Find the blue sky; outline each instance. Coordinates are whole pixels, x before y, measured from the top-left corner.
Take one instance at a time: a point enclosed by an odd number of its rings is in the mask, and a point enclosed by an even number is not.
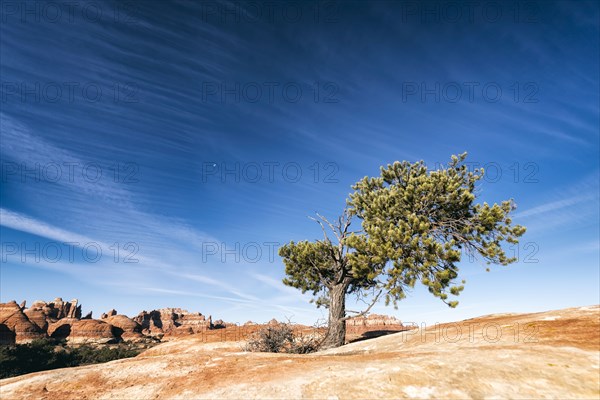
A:
[[[3,2],[1,37],[1,157],[2,165],[0,231],[2,236],[1,301],[76,298],[96,316],[112,307],[128,315],[160,307],[182,307],[235,323],[288,317],[307,324],[327,315],[307,302],[309,297],[281,283],[284,267],[275,250],[286,241],[321,238],[320,227],[306,217],[317,211],[334,218],[342,209],[351,185],[365,175],[377,175],[380,166],[398,160],[424,160],[430,165],[447,162],[451,154],[467,151],[474,166],[486,166],[489,176],[482,182],[480,201],[495,202],[513,197],[518,205],[514,220],[529,229],[518,248],[519,263],[486,271],[481,262],[464,259],[461,270],[467,284],[457,309],[450,309],[419,286],[395,309],[381,305],[373,309],[409,321],[432,323],[498,312],[525,312],[599,303],[599,8],[597,2],[481,2],[476,7],[454,2],[294,2],[290,3],[158,2],[59,2]]]

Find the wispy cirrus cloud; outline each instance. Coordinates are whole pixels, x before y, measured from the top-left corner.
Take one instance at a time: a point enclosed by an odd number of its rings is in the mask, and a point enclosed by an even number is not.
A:
[[[135,263],[126,265],[115,263],[105,259],[98,262],[86,262],[79,260],[72,262],[50,262],[46,260],[36,261],[32,260],[24,261],[22,255],[14,252],[14,258],[3,253],[3,262],[14,262],[34,267],[50,269],[57,272],[66,274],[76,278],[88,280],[92,277],[100,284],[111,287],[116,286],[122,286],[124,275],[131,277],[130,281],[139,281],[139,276],[144,276],[146,280],[152,281],[156,284],[163,283],[164,287],[160,288],[156,287],[151,290],[155,292],[217,299],[245,303],[261,302],[260,298],[245,293],[237,288],[234,283],[205,276],[186,272],[186,264],[190,264],[194,254],[180,254],[180,258],[177,264],[156,258],[135,254]],[[100,242],[88,236],[75,233],[45,223],[12,211],[0,208],[0,226],[77,247],[81,247],[93,243],[106,251],[111,248],[112,244]],[[178,286],[177,282],[191,282],[201,282],[203,290],[209,292],[201,293],[168,288]],[[238,297],[227,297],[210,295],[211,292],[222,293],[229,293]],[[8,241],[4,240],[2,244],[4,253],[7,248]],[[166,282],[159,277],[167,275],[170,279]],[[128,288],[132,289],[129,283]]]
[[[81,246],[94,243],[106,252],[116,243],[121,246],[127,243],[134,243],[138,250],[134,256],[136,265],[127,265],[127,273],[122,264],[108,262],[96,263],[83,269],[62,263],[47,263],[46,267],[83,279],[89,279],[92,270],[101,271],[105,278],[98,280],[101,284],[118,287],[124,273],[133,277],[132,269],[159,283],[161,275],[171,276],[171,281],[163,281],[167,291],[169,286],[177,286],[177,282],[200,282],[208,291],[229,293],[247,301],[258,300],[255,296],[249,295],[222,280],[189,272],[197,269],[204,243],[221,243],[217,239],[192,227],[185,221],[165,215],[152,214],[140,209],[140,204],[145,204],[142,192],[129,190],[128,186],[112,181],[111,177],[94,182],[80,177],[75,179],[62,179],[55,183],[40,182],[33,179],[21,185],[17,175],[15,188],[31,194],[43,187],[46,195],[44,204],[40,204],[34,195],[25,196],[31,203],[32,208],[40,210],[40,216],[34,216],[0,207],[0,226],[53,241]],[[36,135],[24,124],[2,113],[1,117],[3,145],[1,151],[4,162],[13,162],[31,169],[31,166],[69,163],[81,165],[92,162],[102,162],[96,158],[85,158]],[[51,208],[58,210],[49,214],[43,211]],[[60,221],[60,227],[47,220]],[[79,262],[79,267],[86,267],[85,263]],[[78,233],[85,228],[85,234]],[[12,262],[20,262],[13,257]]]
[[[90,237],[65,230],[61,228],[49,225],[19,213],[0,208],[0,225],[15,230],[50,239],[64,242],[75,243],[88,243],[94,241]]]
[[[543,214],[550,212],[554,212],[566,209],[567,208],[575,206],[582,203],[595,200],[597,201],[598,196],[593,194],[587,194],[583,195],[579,195],[548,202],[532,208],[519,212],[514,215],[517,218],[524,218],[537,216]]]
[[[594,172],[565,187],[561,190],[557,188],[546,194],[546,201],[522,211],[518,211],[514,214],[514,218],[523,222],[528,227],[528,231],[540,231],[561,226],[573,228],[576,225],[588,225],[598,218],[599,207],[600,203],[599,184],[599,176],[598,172]]]

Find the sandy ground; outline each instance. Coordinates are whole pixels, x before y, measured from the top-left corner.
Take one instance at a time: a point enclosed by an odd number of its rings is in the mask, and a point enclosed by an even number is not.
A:
[[[131,359],[119,360],[104,364],[35,373],[0,381],[0,399],[169,399],[314,398],[325,399],[442,398],[462,399],[469,398],[521,398],[600,399],[600,305],[531,314],[498,314],[355,342],[337,349],[306,355],[248,353],[241,350],[243,342],[206,343],[198,337],[191,336],[159,345]]]

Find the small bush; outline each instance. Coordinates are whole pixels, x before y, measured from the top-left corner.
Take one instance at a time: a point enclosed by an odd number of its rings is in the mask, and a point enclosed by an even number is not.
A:
[[[244,350],[254,352],[290,353],[297,354],[304,354],[318,351],[322,340],[323,336],[316,328],[312,334],[306,335],[299,333],[295,333],[292,324],[288,323],[281,323],[271,324],[260,329],[252,335],[245,346]]]

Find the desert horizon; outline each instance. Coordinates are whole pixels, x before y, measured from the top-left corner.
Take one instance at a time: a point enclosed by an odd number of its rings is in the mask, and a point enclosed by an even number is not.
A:
[[[135,357],[96,365],[41,372],[1,380],[0,392],[4,398],[51,398],[71,399],[88,398],[237,398],[243,392],[254,398],[370,398],[374,390],[386,398],[479,398],[498,395],[499,388],[509,398],[551,397],[594,398],[600,394],[598,331],[600,327],[600,304],[529,314],[510,313],[489,315],[434,327],[421,327],[358,338],[339,348],[307,354],[281,354],[249,352],[243,348],[247,338],[229,334],[209,339],[201,333],[177,337],[144,351]],[[145,378],[148,373],[155,378],[150,382]]]

